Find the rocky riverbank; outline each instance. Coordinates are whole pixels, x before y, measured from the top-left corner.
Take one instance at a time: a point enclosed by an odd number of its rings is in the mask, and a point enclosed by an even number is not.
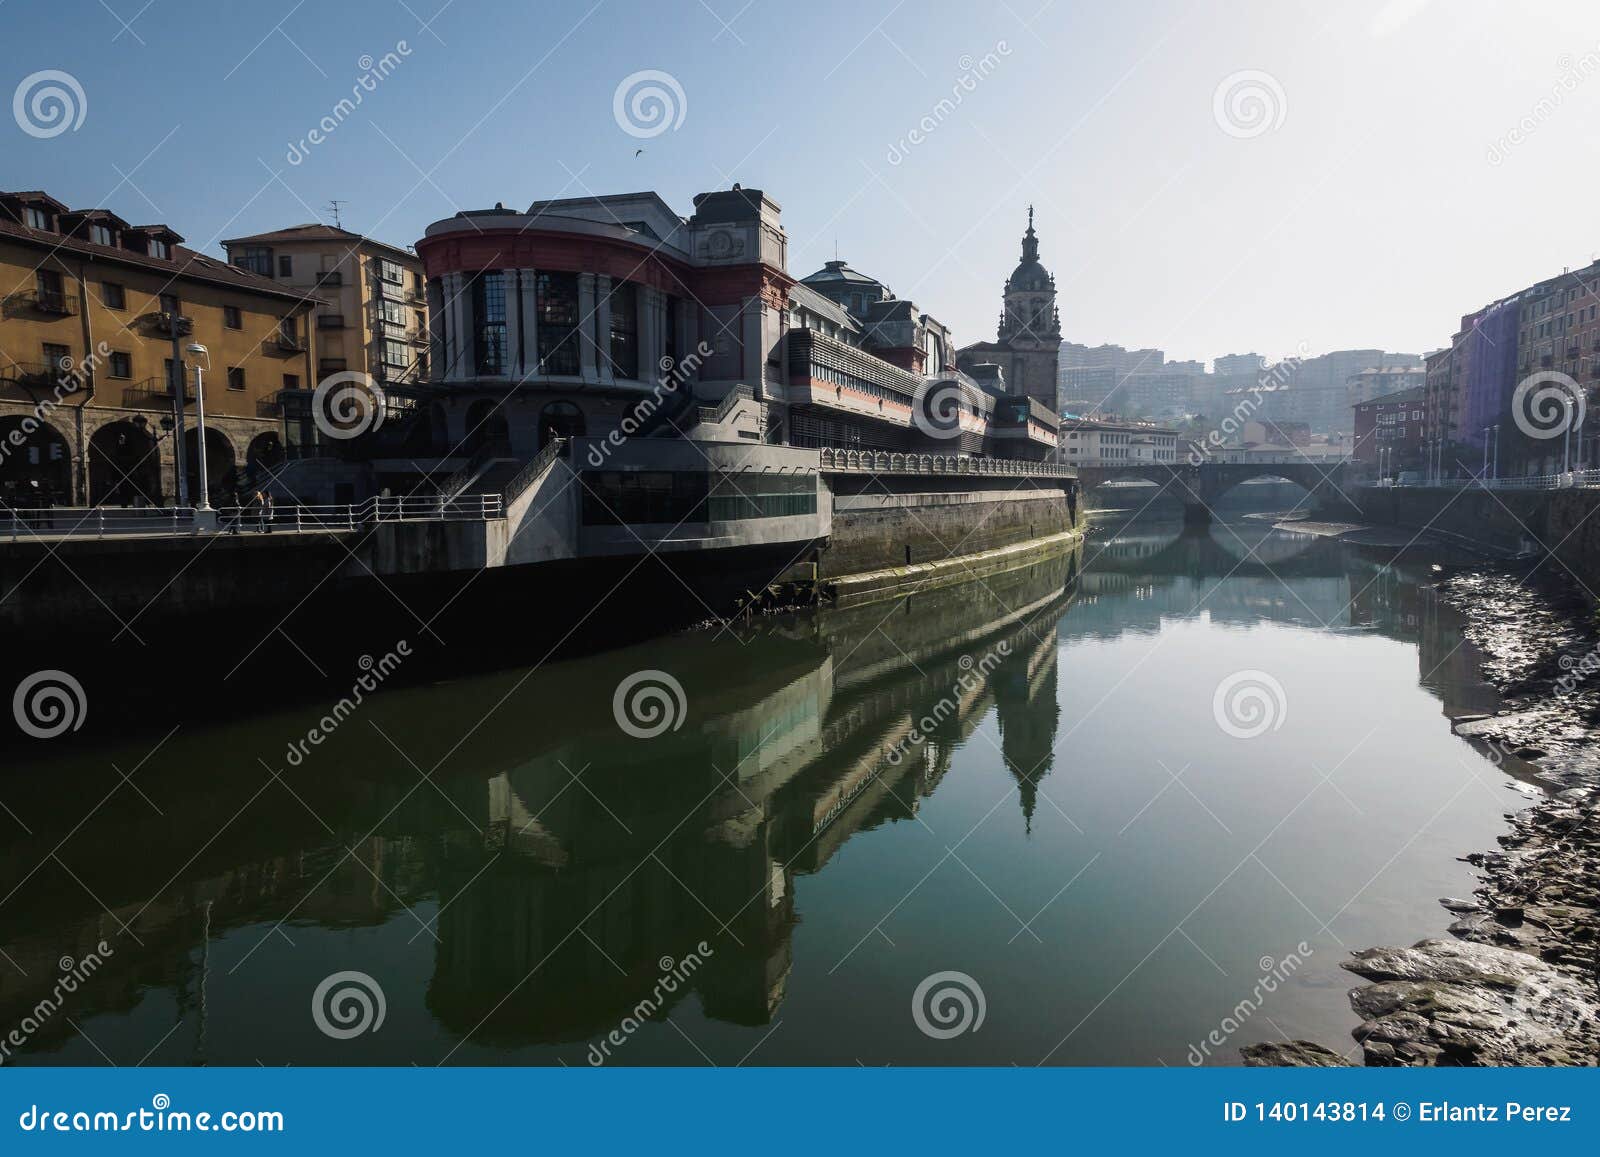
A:
[[[1594,1065],[1600,1062],[1600,969],[1597,963],[1597,916],[1600,910],[1600,659],[1594,600],[1572,579],[1470,570],[1441,580],[1440,596],[1467,614],[1467,640],[1486,655],[1483,677],[1500,691],[1506,708],[1496,715],[1457,720],[1454,728],[1502,766],[1545,787],[1544,799],[1510,819],[1500,850],[1464,857],[1485,874],[1473,898],[1440,901],[1455,918],[1447,930],[1455,939],[1426,939],[1408,948],[1376,948],[1356,953],[1341,966],[1373,983],[1351,990],[1351,1005],[1364,1020],[1354,1033],[1368,1065]],[[1338,1054],[1312,1042],[1294,1041],[1246,1047],[1242,1056],[1249,1065],[1324,1065],[1345,1063]]]

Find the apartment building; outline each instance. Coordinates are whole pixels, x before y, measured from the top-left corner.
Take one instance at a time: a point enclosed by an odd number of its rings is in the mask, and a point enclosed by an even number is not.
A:
[[[428,378],[428,311],[423,263],[414,253],[337,227],[318,223],[295,226],[223,241],[230,264],[315,301],[314,324],[318,337],[318,360],[315,384],[332,373],[351,371],[367,374],[381,386],[422,382]]]
[[[315,340],[307,321],[313,306],[297,291],[182,246],[183,237],[165,224],[135,225],[104,208],[74,210],[41,190],[0,193],[0,496],[12,504],[163,504],[185,495],[198,502],[199,431],[195,419],[196,369],[204,370],[206,463],[213,501],[229,498],[232,487],[282,459],[281,392],[303,388],[313,379]],[[188,352],[196,342],[207,350],[204,356]],[[185,469],[178,472],[179,444]]]

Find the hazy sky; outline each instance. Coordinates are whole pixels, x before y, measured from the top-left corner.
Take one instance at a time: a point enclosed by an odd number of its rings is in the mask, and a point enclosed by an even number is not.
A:
[[[402,245],[457,209],[567,195],[654,189],[686,215],[694,193],[738,182],[767,190],[783,207],[792,274],[803,276],[837,253],[953,327],[962,343],[991,336],[1030,202],[1035,205],[1043,259],[1057,276],[1064,333],[1071,340],[1160,346],[1177,359],[1367,346],[1417,352],[1446,343],[1461,314],[1528,282],[1589,261],[1600,248],[1594,205],[1600,170],[1600,4],[1377,0],[1348,3],[1112,3],[670,0],[522,4],[435,0],[184,2],[180,0],[0,0],[4,93],[42,69],[68,72],[83,91],[81,125],[44,137],[0,117],[0,188],[43,188],[76,207],[105,206],[136,222],[168,221],[196,247],[220,254],[219,239],[313,219],[331,197],[345,199],[344,225]],[[622,79],[645,69],[668,73],[682,91],[681,122],[645,139],[620,128],[612,100]],[[375,57],[400,61],[346,117],[334,112]],[[294,164],[287,156],[328,115],[338,126]]]

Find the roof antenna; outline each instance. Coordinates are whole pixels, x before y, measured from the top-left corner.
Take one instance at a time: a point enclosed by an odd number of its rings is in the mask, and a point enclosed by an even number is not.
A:
[[[334,224],[335,228],[342,228],[341,211],[340,207],[348,202],[344,200],[335,199],[331,199],[328,204],[334,218]]]

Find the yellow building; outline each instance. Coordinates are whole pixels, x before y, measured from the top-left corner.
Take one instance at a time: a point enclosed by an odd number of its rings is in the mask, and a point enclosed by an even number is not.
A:
[[[317,334],[318,362],[314,386],[329,375],[348,371],[365,374],[382,389],[421,382],[427,378],[427,308],[423,264],[415,254],[337,227],[318,223],[299,225],[222,242],[232,265],[316,301],[313,323]],[[315,431],[298,429],[298,424],[309,420],[310,404],[285,398],[291,409],[290,441],[307,444],[317,441]]]
[[[165,225],[133,226],[108,210],[73,210],[41,191],[0,193],[0,496],[13,505],[174,503],[180,491],[175,447],[179,416],[172,383],[184,382],[182,425],[188,501],[198,502],[195,369],[204,369],[207,467],[212,501],[231,502],[234,486],[257,486],[283,456],[284,434],[279,394],[313,386],[317,339],[309,319],[316,304],[302,293],[181,246],[182,237]],[[206,358],[187,352],[193,342],[207,347]]]

